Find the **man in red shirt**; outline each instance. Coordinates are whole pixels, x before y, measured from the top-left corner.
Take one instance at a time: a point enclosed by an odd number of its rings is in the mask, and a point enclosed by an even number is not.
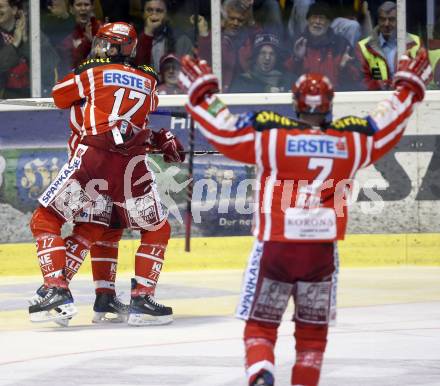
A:
[[[336,241],[344,239],[347,221],[347,194],[357,170],[372,164],[392,149],[402,136],[416,104],[423,100],[426,86],[432,75],[426,51],[422,50],[414,60],[405,55],[400,61],[394,80],[395,92],[364,118],[351,116],[331,121],[333,87],[328,78],[319,74],[303,74],[293,86],[294,107],[300,120],[285,117],[271,111],[233,115],[217,96],[218,81],[207,64],[184,57],[182,61],[181,84],[188,89],[189,99],[186,108],[198,124],[201,132],[218,151],[235,160],[256,165],[256,182],[254,222],[255,242],[244,277],[242,292],[236,316],[246,321],[244,336],[248,385],[274,386],[274,349],[279,325],[291,295],[295,303],[295,316],[296,362],[292,370],[291,385],[318,385],[327,338],[336,250]]]
[[[349,41],[342,36],[335,34],[330,26],[332,19],[331,9],[326,2],[318,2],[310,6],[307,15],[307,23],[306,28],[302,34],[294,41],[292,48],[292,55],[286,63],[286,67],[292,74],[294,81],[303,73],[319,73],[327,76],[338,91],[352,91],[360,88],[360,72],[357,67],[354,58],[354,53]]]
[[[65,64],[70,69],[75,68],[85,60],[91,51],[93,38],[96,34],[102,23],[94,17],[94,0],[69,0],[70,7],[70,11],[74,17],[76,23],[74,29],[71,34],[67,36],[61,44],[63,52],[67,53],[66,60],[69,62]]]
[[[134,325],[170,323],[172,319],[172,309],[155,302],[153,295],[163,263],[165,250],[170,234],[170,227],[159,199],[153,173],[149,169],[145,154],[151,145],[163,151],[165,161],[183,161],[181,146],[171,133],[164,130],[155,133],[147,128],[149,113],[157,108],[157,74],[150,68],[145,66],[135,67],[131,65],[137,41],[136,33],[133,27],[125,23],[111,23],[104,26],[98,31],[92,48],[95,58],[86,61],[53,88],[54,103],[61,108],[71,108],[81,104],[82,124],[77,128],[81,142],[76,145],[73,136],[70,145],[74,150],[74,155],[39,199],[41,206],[35,211],[31,221],[31,229],[36,240],[39,259],[47,294],[41,301],[29,308],[31,320],[40,321],[71,317],[75,311],[65,275],[66,256],[73,255],[82,260],[90,249],[116,221],[120,228],[140,229],[141,233],[141,243],[136,254],[135,265],[135,278],[132,282],[132,295],[128,323]],[[73,236],[76,241],[69,243],[61,238],[60,230],[63,223],[83,213],[90,217],[91,221],[75,225]]]

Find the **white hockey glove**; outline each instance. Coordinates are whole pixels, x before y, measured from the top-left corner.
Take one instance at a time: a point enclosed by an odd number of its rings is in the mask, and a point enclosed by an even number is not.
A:
[[[191,105],[198,105],[203,101],[205,97],[217,93],[219,90],[219,85],[217,77],[213,74],[211,69],[205,60],[194,60],[189,55],[185,55],[181,61],[181,71],[179,75],[179,83],[182,88],[187,91]]]

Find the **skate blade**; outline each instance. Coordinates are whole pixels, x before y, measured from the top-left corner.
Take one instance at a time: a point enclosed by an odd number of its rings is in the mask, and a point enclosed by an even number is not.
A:
[[[146,314],[137,314],[131,313],[133,314],[129,314],[128,321],[128,325],[133,326],[141,326],[160,325],[164,325],[169,324],[173,322],[173,316],[171,315],[159,316],[153,316]]]
[[[64,319],[57,319],[53,320],[54,323],[62,327],[68,327],[71,317]],[[43,298],[42,297],[38,295],[35,295],[29,299],[28,300],[30,306],[34,305],[42,301]]]
[[[94,312],[94,317],[93,315],[92,323],[123,323],[127,322],[128,316],[129,315],[101,312]]]
[[[56,307],[55,309],[38,312],[29,314],[31,322],[36,323],[40,323],[49,322],[53,321],[59,325],[66,326],[69,324],[61,321],[64,320],[70,320],[73,316],[77,314],[77,310],[73,303],[65,304]]]
[[[61,327],[68,327],[69,325],[69,323],[72,318],[73,317],[67,317],[69,318],[61,319],[57,319],[53,320],[53,322]]]

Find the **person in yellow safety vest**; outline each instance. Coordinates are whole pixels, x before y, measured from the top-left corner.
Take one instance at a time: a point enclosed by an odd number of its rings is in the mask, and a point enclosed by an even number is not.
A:
[[[435,88],[440,88],[440,47],[438,48],[429,50],[429,58],[430,62],[433,72],[434,77],[433,80],[433,84]],[[432,47],[430,43],[430,48]]]
[[[359,41],[356,48],[356,54],[359,61],[362,65],[363,80],[366,90],[389,90],[392,86],[392,80],[396,67],[397,59],[397,7],[395,2],[387,1],[378,8],[378,24],[373,30],[371,35]],[[415,57],[422,44],[420,37],[412,34],[407,34],[407,51],[411,57]]]

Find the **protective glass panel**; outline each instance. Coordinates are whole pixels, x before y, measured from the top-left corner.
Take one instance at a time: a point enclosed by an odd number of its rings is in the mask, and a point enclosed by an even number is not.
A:
[[[308,0],[287,1],[227,0],[222,3],[222,44],[223,92],[285,92],[290,90],[292,84],[304,72],[322,73],[328,76],[337,91],[350,91],[364,89],[359,58],[356,54],[357,42],[371,32],[372,28],[371,16],[368,10],[366,2],[356,1],[337,1],[325,3]]]
[[[430,89],[440,89],[440,2],[437,0],[427,0],[426,3],[426,24],[426,35],[427,47],[429,55],[431,65],[433,70],[434,76],[433,82],[427,87]]]
[[[392,88],[392,77],[397,67],[397,10],[395,2],[376,0],[337,1],[319,2],[312,0],[278,1],[271,0],[225,0],[222,4],[222,52],[223,92],[277,92],[288,91],[292,83],[304,72],[320,73],[329,77],[336,91],[387,90]],[[425,42],[427,21],[427,1],[407,1],[408,44],[414,55],[420,45],[420,36]]]
[[[41,2],[42,86],[42,96],[48,96],[55,81],[60,79],[77,66],[90,55],[93,38],[101,25],[107,22],[123,21],[135,25],[138,35],[138,40],[134,62],[138,65],[148,65],[154,67],[160,77],[159,94],[181,94],[182,90],[177,85],[177,75],[180,68],[178,58],[193,51],[194,43],[196,39],[200,56],[210,60],[211,55],[210,20],[210,2],[201,2],[169,0],[130,1],[90,0],[47,0]],[[194,19],[198,19],[198,31],[194,27]],[[193,17],[198,14],[198,18]]]
[[[41,3],[40,12],[41,39],[42,93],[42,97],[49,97],[54,83],[62,78],[87,57],[91,49],[93,36],[97,31],[101,23],[99,16],[96,11],[92,0],[74,0],[70,6],[70,1],[60,0],[47,0]]]

